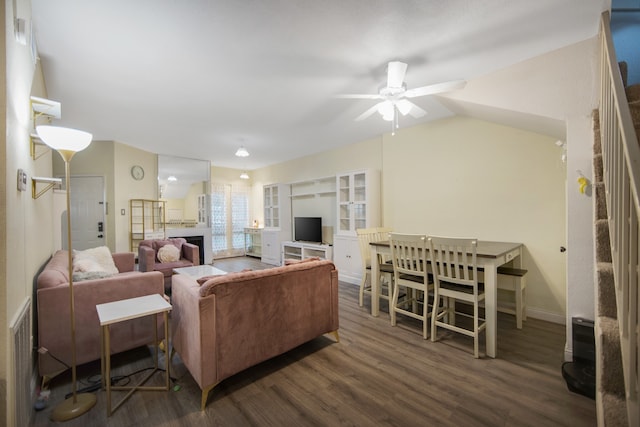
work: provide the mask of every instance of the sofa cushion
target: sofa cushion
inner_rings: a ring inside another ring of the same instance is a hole
[[[158,260],[162,263],[174,262],[179,260],[180,256],[180,251],[177,247],[172,244],[167,244],[158,249]]]
[[[193,266],[193,263],[190,261],[185,259],[181,259],[174,262],[158,264],[155,265],[155,271],[161,271],[165,277],[170,277],[173,273],[174,268],[188,267]]]

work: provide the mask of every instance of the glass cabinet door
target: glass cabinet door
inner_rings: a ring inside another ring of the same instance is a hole
[[[368,223],[367,210],[367,179],[366,172],[358,172],[337,176],[338,204],[338,234],[344,234],[355,235],[355,230],[359,228],[366,228]]]

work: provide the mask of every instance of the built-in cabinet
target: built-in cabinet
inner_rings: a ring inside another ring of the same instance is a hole
[[[378,225],[380,208],[379,185],[379,175],[371,171],[357,171],[337,175],[336,179],[337,195],[337,223],[336,234],[356,236],[356,229],[369,227]]]
[[[356,233],[356,229],[380,226],[380,186],[378,173],[370,170],[363,170],[337,174],[336,179],[337,201],[336,235],[334,237],[334,261],[339,273],[340,280],[356,284],[360,282],[363,272],[360,250]]]
[[[334,238],[334,249],[333,260],[338,270],[339,279],[348,283],[359,284],[361,280],[363,272],[362,258],[360,252],[359,243],[357,237],[342,235],[336,235]]]
[[[291,191],[291,186],[288,184],[271,184],[263,187],[264,219],[264,228],[262,232],[262,254],[261,261],[273,265],[280,265],[281,259],[281,243],[291,239],[291,203],[290,199]]]
[[[286,259],[301,260],[308,258],[316,257],[323,259],[332,260],[332,248],[330,245],[309,243],[290,241],[286,241],[282,243],[282,265]]]
[[[258,228],[244,228],[245,251],[245,255],[255,257],[262,258],[262,229]]]
[[[165,206],[166,202],[158,200],[140,199],[130,199],[130,252],[138,253],[138,246],[140,241],[148,239],[165,239]]]

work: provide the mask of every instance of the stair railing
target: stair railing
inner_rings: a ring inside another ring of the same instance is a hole
[[[640,304],[639,282],[640,255],[638,246],[640,241],[640,206],[638,194],[640,187],[640,148],[632,120],[611,36],[609,11],[605,11],[601,18],[601,79],[600,122],[603,163],[603,175],[608,213],[608,219],[616,295],[617,309],[617,317],[619,324],[623,370],[625,385],[628,421],[630,426],[640,426],[639,383],[639,342],[640,328],[638,308]]]

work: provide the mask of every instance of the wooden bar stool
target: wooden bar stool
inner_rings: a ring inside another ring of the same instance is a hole
[[[522,321],[527,319],[526,310],[526,276],[527,270],[518,268],[506,267],[498,267],[497,271],[498,277],[498,289],[510,291],[514,292],[515,296],[515,310],[508,307],[498,307],[498,311],[516,315],[517,328],[522,330]]]

